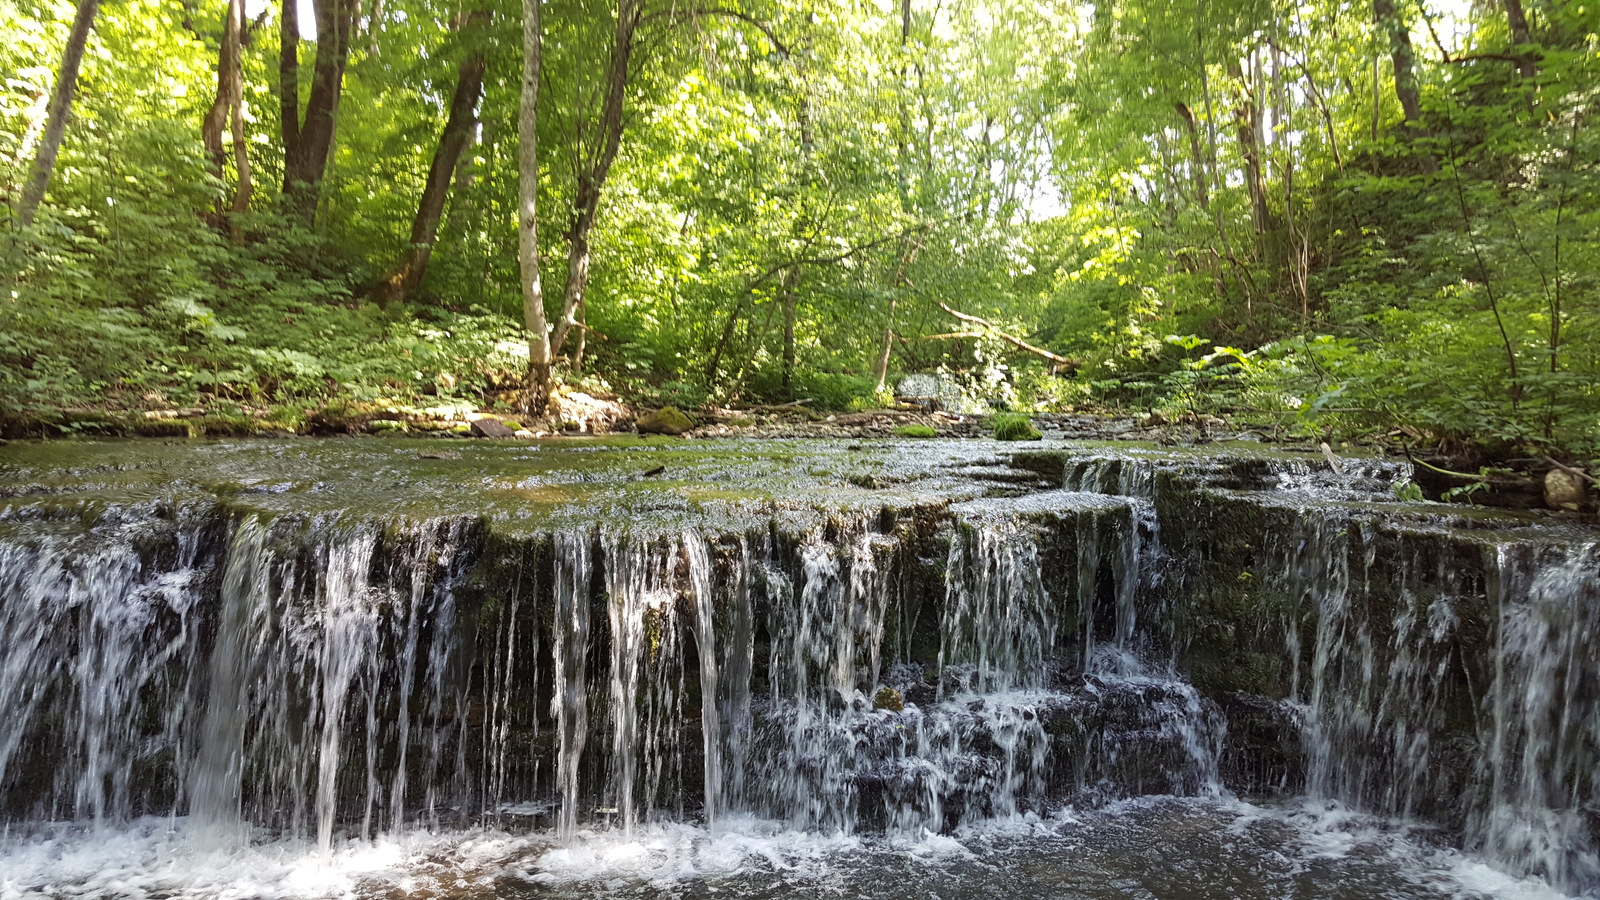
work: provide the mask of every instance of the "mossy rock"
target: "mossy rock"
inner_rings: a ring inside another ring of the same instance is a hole
[[[1001,414],[995,416],[992,424],[994,437],[998,440],[1007,441],[1030,441],[1042,439],[1042,434],[1031,422],[1027,417],[1019,414]]]
[[[306,418],[306,429],[313,434],[357,434],[367,430],[368,423],[377,417],[382,411],[368,404],[355,403],[338,400],[334,400],[314,410],[308,411]]]
[[[878,710],[885,710],[898,713],[904,711],[904,701],[900,692],[894,688],[885,686],[880,688],[875,694],[873,700],[873,709]]]
[[[644,434],[682,435],[694,426],[693,420],[686,414],[675,407],[669,406],[662,409],[644,413],[637,419],[636,428],[639,433]]]
[[[908,424],[897,427],[894,431],[895,436],[903,438],[935,438],[938,433],[934,427],[924,424]]]
[[[192,421],[190,435],[225,436],[248,436],[254,434],[260,429],[256,420],[246,415],[226,412],[213,412]]]

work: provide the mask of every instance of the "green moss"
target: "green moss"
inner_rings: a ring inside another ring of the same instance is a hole
[[[1027,416],[1011,413],[1003,413],[995,416],[992,423],[994,437],[999,440],[1006,441],[1027,441],[1038,440],[1042,438],[1042,433],[1035,428]]]
[[[933,438],[937,436],[937,431],[934,427],[924,424],[909,424],[897,427],[894,431],[895,436],[905,438]]]
[[[893,712],[901,712],[905,709],[902,695],[894,688],[885,686],[880,688],[875,694],[873,700],[873,709],[878,710],[885,710]]]
[[[244,436],[256,433],[259,428],[257,421],[249,416],[237,413],[221,412],[214,412],[194,420],[190,434],[216,436]]]
[[[674,435],[680,435],[692,428],[694,424],[692,419],[676,407],[668,406],[656,411],[648,412],[640,416],[635,424],[640,434],[648,433]]]

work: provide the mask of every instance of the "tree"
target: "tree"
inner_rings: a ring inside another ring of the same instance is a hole
[[[243,92],[244,88],[242,54],[244,31],[243,0],[228,0],[218,61],[216,97],[202,124],[202,138],[216,177],[221,181],[225,176],[226,150],[223,139],[224,123],[231,123],[231,136],[236,178],[232,201],[228,205],[229,227],[236,241],[243,238],[231,216],[247,211],[253,191],[251,166],[246,139],[243,112]]]
[[[49,104],[46,128],[17,209],[16,223],[23,228],[30,227],[48,189],[72,104],[87,38],[98,11],[99,0],[79,0],[76,14],[58,72]]]
[[[540,13],[541,0],[522,0],[523,63],[518,125],[518,257],[523,305],[523,320],[529,348],[529,359],[522,403],[526,413],[543,416],[548,404],[550,392],[552,351],[545,311],[540,266],[537,219],[540,178],[538,146],[539,96],[542,61],[542,27]]]
[[[1405,121],[1409,124],[1418,120],[1421,112],[1420,91],[1415,70],[1415,56],[1411,40],[1409,23],[1397,9],[1394,0],[1373,0],[1374,20],[1388,42],[1394,81],[1395,94],[1401,105]]]
[[[283,0],[280,33],[280,82],[281,138],[284,150],[284,174],[282,192],[290,208],[307,226],[314,223],[321,194],[321,187],[335,139],[338,110],[350,48],[350,34],[357,7],[356,0],[313,0],[317,37],[312,83],[302,118],[299,108],[298,64],[299,28],[295,0]]]
[[[482,36],[476,33],[488,20],[488,12],[474,12],[461,31],[470,48],[460,64],[445,124],[436,147],[412,224],[409,242],[398,263],[379,282],[373,292],[374,299],[382,305],[405,301],[422,281],[432,254],[448,194],[463,153],[470,145],[478,125],[478,106],[481,99],[487,62],[481,44]]]
[[[644,12],[643,0],[618,0],[613,35],[599,93],[602,97],[598,121],[591,123],[580,119],[576,128],[576,146],[572,148],[575,170],[575,182],[571,219],[567,231],[567,276],[561,310],[550,341],[552,354],[560,355],[571,329],[584,327],[581,319],[590,276],[592,233],[606,181],[616,160],[625,128],[624,107],[630,82],[630,67],[638,31]]]

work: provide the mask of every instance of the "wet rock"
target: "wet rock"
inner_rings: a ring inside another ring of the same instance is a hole
[[[1158,411],[1151,411],[1140,423],[1141,427],[1148,428],[1163,426],[1169,424],[1167,417]]]
[[[659,434],[677,436],[683,434],[692,428],[694,423],[686,414],[674,407],[669,406],[658,410],[645,413],[638,418],[635,426],[640,434]]]
[[[1553,468],[1544,477],[1543,490],[1545,503],[1550,509],[1569,511],[1578,511],[1583,504],[1585,497],[1585,483],[1576,473],[1560,468]]]
[[[496,419],[482,418],[471,423],[471,432],[475,437],[494,438],[510,438],[515,436],[515,431]]]

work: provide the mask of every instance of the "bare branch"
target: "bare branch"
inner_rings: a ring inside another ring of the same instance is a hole
[[[644,17],[645,22],[660,18],[666,18],[675,23],[704,16],[717,16],[735,19],[743,22],[761,31],[778,52],[787,57],[791,55],[789,47],[779,39],[769,25],[750,15],[737,10],[716,7],[710,8],[672,9],[662,10]]]
[[[979,317],[957,311],[941,301],[935,301],[938,306],[950,315],[962,321],[977,325],[987,330],[987,333],[999,338],[1021,349],[1052,362],[1056,370],[1064,370],[1074,372],[1081,367],[1081,363],[1028,343],[1020,338],[1000,330],[994,323]]]

